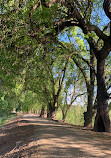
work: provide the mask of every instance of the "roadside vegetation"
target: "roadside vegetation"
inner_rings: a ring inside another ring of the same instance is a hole
[[[0,119],[0,127],[4,126],[3,125],[17,117],[18,115],[14,113],[10,113],[12,114],[9,114],[9,116],[1,116]]]

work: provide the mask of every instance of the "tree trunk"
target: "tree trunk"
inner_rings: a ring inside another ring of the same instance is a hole
[[[54,119],[56,119],[56,116],[58,108],[58,102],[54,102],[53,108],[53,112],[52,117]]]
[[[66,115],[67,112],[64,112],[64,109],[62,109],[62,121],[65,122],[66,121],[66,117],[67,113]]]
[[[90,67],[90,83],[88,87],[87,86],[88,101],[87,108],[87,112],[84,112],[84,126],[87,127],[92,127],[92,123],[93,111],[92,112],[93,106],[94,92],[94,86],[95,78],[95,74],[93,69],[95,69],[95,63],[94,65],[95,57],[93,52],[94,51],[90,49],[90,57],[91,55],[90,59],[90,63],[92,67]]]
[[[41,112],[39,117],[44,117],[45,110],[45,106],[43,104],[42,107]]]
[[[52,119],[54,110],[55,110],[54,107],[52,107],[51,101],[48,105],[47,110],[47,118],[48,118]]]
[[[64,122],[66,122],[66,118],[69,110],[71,108],[72,104],[69,104],[65,112],[63,108],[62,113],[62,117],[63,115],[62,120]]]
[[[59,79],[60,85],[59,83],[59,87],[57,91],[57,93],[55,96],[55,90],[54,88],[53,95],[53,102],[54,100],[53,106],[53,110],[52,108],[53,112],[53,113],[51,117],[53,117],[55,120],[56,116],[56,115],[58,107],[58,100],[62,89],[64,80],[65,78],[67,67],[69,62],[70,56],[68,56],[68,58],[66,60],[65,66],[64,67],[62,71],[63,71],[63,76],[61,80],[61,82]]]
[[[108,102],[108,96],[107,91],[105,85],[105,59],[102,59],[98,58],[97,61],[97,112],[95,120],[94,129],[94,131],[101,132],[109,132],[110,130],[110,121],[109,117]]]
[[[67,112],[67,110],[63,115],[62,121],[65,122],[66,122]]]
[[[91,84],[89,88],[88,89],[88,93],[87,91],[88,95],[88,99],[87,112],[84,112],[84,126],[87,127],[92,127],[92,122],[93,112],[92,108],[93,110],[93,105],[94,91],[94,82],[92,86]]]
[[[63,110],[62,113],[62,121],[65,122],[66,118],[66,116]]]

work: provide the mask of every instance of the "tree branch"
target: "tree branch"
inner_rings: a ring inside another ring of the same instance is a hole
[[[65,79],[66,69],[67,68],[69,61],[70,57],[69,55],[66,61],[66,63],[63,70],[63,75],[61,83],[57,92],[56,98],[58,98],[59,95],[61,91],[63,85],[64,77]]]
[[[80,63],[76,60],[74,56],[72,58],[75,63],[82,73],[84,77],[86,83],[87,89],[89,86],[89,81],[85,71],[82,67]]]
[[[70,104],[72,105],[73,102],[79,97],[87,93],[85,92],[81,94],[79,94],[76,96],[75,97],[71,102]]]
[[[103,33],[104,32],[100,30],[99,27],[98,27],[94,25],[89,25],[88,27],[86,26],[87,31],[94,31],[99,38],[105,41],[106,40],[109,38],[108,36]]]
[[[111,0],[104,0],[103,7],[106,14],[109,19],[111,20],[111,9],[110,8]]]

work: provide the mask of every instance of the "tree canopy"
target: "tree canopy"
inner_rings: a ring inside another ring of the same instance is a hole
[[[99,1],[91,0],[82,1],[80,0],[36,0],[1,0],[0,5],[0,22],[1,26],[0,37],[1,40],[0,45],[0,83],[1,87],[0,94],[1,97],[0,102],[1,112],[8,113],[15,108],[20,109],[27,112],[35,108],[43,109],[43,106],[47,111],[47,117],[53,117],[60,106],[64,110],[63,115],[76,99],[76,98],[81,96],[87,99],[87,110],[84,114],[85,126],[92,126],[92,116],[96,113],[94,128],[95,131],[110,131],[110,121],[108,113],[108,100],[110,100],[111,62],[110,54],[111,48],[111,23],[110,0]],[[72,101],[68,104],[68,98],[70,95]],[[71,95],[69,93],[72,88]]]

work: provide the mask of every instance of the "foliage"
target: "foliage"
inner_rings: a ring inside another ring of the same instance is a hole
[[[66,119],[66,123],[69,123],[70,124],[83,126],[84,124],[84,118],[83,114],[86,109],[86,107],[84,106],[79,105],[75,105],[73,106],[72,106],[68,112]],[[62,113],[60,109],[59,109],[57,113],[57,118],[58,120],[62,120]]]
[[[8,117],[6,116],[4,116],[0,117],[0,127],[1,127],[9,121],[13,120],[16,116],[17,118],[17,114],[13,113],[10,113]]]
[[[104,15],[102,5],[102,1],[90,0],[92,1],[74,1],[58,2],[47,0],[49,1],[43,1],[29,0],[27,1],[1,0],[0,7],[0,22],[1,26],[0,37],[1,42],[0,45],[0,87],[1,85],[0,93],[0,113],[9,114],[13,109],[20,110],[27,113],[33,109],[41,109],[42,105],[45,105],[46,110],[50,103],[51,103],[52,108],[56,102],[60,108],[65,106],[64,112],[68,106],[65,102],[65,96],[68,95],[66,102],[70,101],[73,92],[71,90],[74,85],[74,81],[76,84],[76,89],[75,96],[85,92],[87,89],[87,95],[89,95],[88,87],[91,86],[90,76],[91,66],[91,58],[90,49],[92,49],[96,57],[102,53],[97,53],[104,48],[109,51],[106,55],[106,80],[105,84],[110,94],[110,68],[111,62],[109,53],[110,49],[107,45],[105,41],[109,41],[109,34],[110,32],[108,28],[104,30],[104,28],[107,24],[108,19],[104,21]],[[71,115],[74,115],[75,119],[77,114],[80,118],[80,121],[74,122],[77,124],[82,120],[83,116],[80,116],[79,110],[83,113],[85,108],[75,105],[78,110],[74,114],[74,109],[68,115],[68,120],[72,119]],[[96,72],[96,68],[94,67],[94,72]],[[84,96],[84,100],[86,100],[86,96]],[[78,104],[79,101],[75,102]]]
[[[21,107],[21,111],[25,112],[29,112],[32,108],[33,107],[37,106],[37,98],[36,94],[31,91],[26,91],[25,93],[21,95],[20,100]]]

